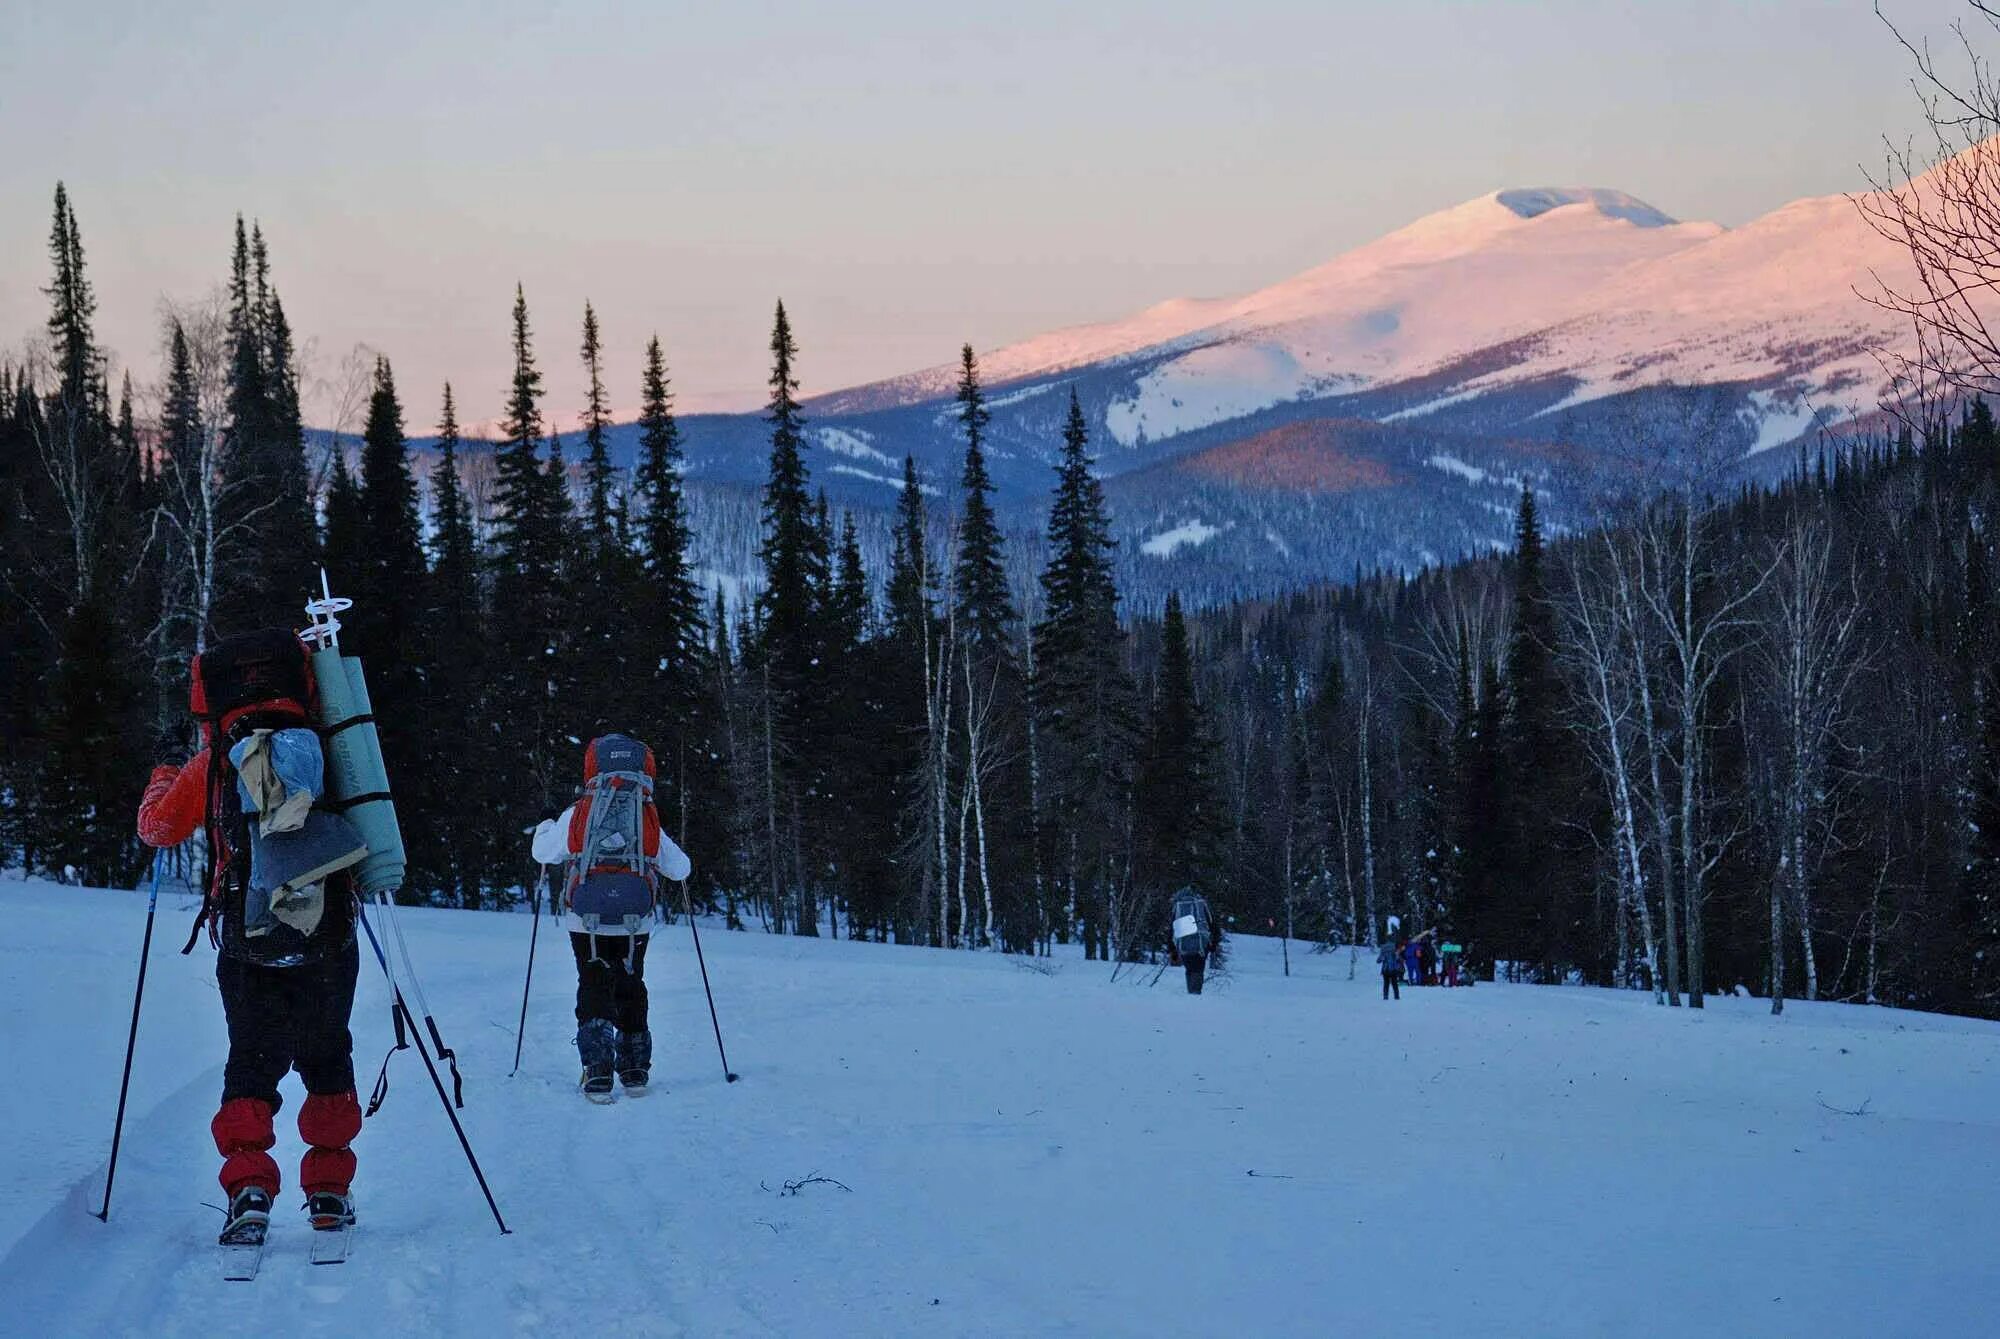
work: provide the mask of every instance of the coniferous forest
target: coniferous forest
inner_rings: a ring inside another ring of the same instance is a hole
[[[1033,954],[1080,940],[1089,958],[1122,964],[1164,951],[1172,892],[1198,887],[1230,928],[1298,940],[1294,951],[1378,941],[1391,918],[1462,941],[1478,974],[1627,986],[1691,1008],[1723,990],[2000,1014],[2000,673],[1995,667],[2000,438],[1983,400],[1962,401],[1888,436],[1822,443],[1775,485],[1686,468],[1642,497],[1608,500],[1602,529],[1551,535],[1524,490],[1511,553],[1259,599],[1134,619],[1121,606],[1110,526],[1084,414],[1072,403],[1049,480],[1043,567],[1024,582],[991,500],[986,391],[967,345],[955,397],[964,453],[956,490],[932,497],[908,464],[886,565],[866,563],[856,521],[816,490],[798,388],[809,349],[779,304],[772,319],[759,582],[744,596],[697,579],[668,354],[656,338],[644,347],[638,462],[613,465],[604,348],[592,307],[557,319],[513,293],[505,414],[491,441],[463,437],[451,387],[399,385],[389,356],[371,363],[359,443],[309,432],[273,245],[239,219],[217,299],[170,307],[155,366],[113,379],[93,328],[94,297],[78,210],[55,189],[46,333],[0,368],[0,866],[127,886],[145,869],[132,819],[151,758],[188,756],[188,659],[220,634],[301,620],[321,568],[351,598],[342,644],[365,658],[411,862],[407,900],[470,908],[518,905],[534,879],[523,831],[571,800],[585,740],[614,728],[644,737],[660,758],[660,812],[694,861],[693,899],[737,928]],[[562,357],[587,370],[586,404],[550,406],[539,369]],[[409,447],[413,426],[438,446],[421,476]]]

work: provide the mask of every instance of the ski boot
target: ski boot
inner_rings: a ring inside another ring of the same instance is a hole
[[[318,1191],[308,1196],[305,1207],[311,1228],[316,1231],[328,1231],[343,1230],[354,1226],[356,1218],[352,1196]]]
[[[652,1041],[649,1030],[642,1030],[635,1033],[620,1033],[616,1047],[616,1066],[621,1083],[627,1092],[637,1095],[648,1089]]]
[[[615,1100],[613,1077],[615,1058],[615,1029],[608,1020],[592,1020],[581,1025],[575,1039],[584,1067],[580,1082],[583,1094],[592,1102],[609,1103]]]
[[[237,1191],[230,1201],[227,1224],[217,1240],[224,1246],[261,1246],[265,1239],[270,1216],[271,1196],[259,1186],[249,1185]]]

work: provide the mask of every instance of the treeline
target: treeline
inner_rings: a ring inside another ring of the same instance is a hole
[[[1984,402],[1953,420],[1886,442],[1803,456],[1782,485],[1731,490],[1693,470],[1602,529],[1545,543],[1531,495],[1522,495],[1513,554],[1214,610],[1196,621],[1207,695],[1218,715],[1231,826],[1230,904],[1242,919],[1334,941],[1373,939],[1391,913],[1466,941],[1474,964],[1523,979],[1625,985],[1696,1007],[1714,992],[1864,1001],[1994,1015],[2000,1002],[2000,677],[1995,665],[1995,523],[2000,497],[2000,441]]]
[[[523,830],[572,798],[584,740],[616,728],[651,741],[661,762],[660,809],[695,859],[697,899],[775,931],[1028,951],[1080,938],[1092,957],[1137,956],[1163,943],[1170,892],[1218,878],[1225,855],[1220,780],[1179,605],[1171,602],[1157,672],[1137,679],[1119,615],[1108,521],[1081,411],[1072,403],[1051,488],[1046,570],[1022,584],[995,515],[983,441],[989,415],[969,347],[957,399],[966,448],[956,497],[933,498],[908,461],[886,572],[867,570],[854,520],[811,486],[792,332],[781,304],[774,319],[759,589],[736,603],[696,580],[670,380],[657,338],[645,349],[638,463],[613,467],[599,324],[586,304],[577,350],[590,386],[572,448],[549,425],[525,294],[513,300],[513,372],[496,441],[467,449],[448,385],[439,390],[435,465],[419,480],[407,445],[405,400],[387,357],[373,359],[359,456],[306,450],[296,354],[261,231],[239,224],[223,302],[169,306],[160,382],[142,413],[127,376],[113,405],[75,213],[58,187],[48,337],[0,371],[0,671],[6,702],[0,838],[11,862],[115,885],[143,870],[130,819],[152,754],[180,760],[195,747],[185,716],[188,658],[220,635],[258,625],[295,625],[323,566],[336,593],[353,596],[342,643],[365,658],[411,861],[406,897],[466,907],[511,903],[532,878]],[[465,468],[490,449],[490,472]]]
[[[492,443],[462,442],[450,387],[439,387],[435,463],[417,478],[407,444],[405,399],[386,357],[372,362],[359,455],[306,449],[296,353],[262,235],[239,224],[221,301],[171,307],[157,388],[111,387],[74,211],[57,190],[47,338],[0,370],[0,837],[7,863],[116,885],[143,871],[130,820],[150,754],[185,758],[187,658],[220,633],[297,622],[323,564],[336,591],[356,597],[342,639],[366,658],[412,862],[407,898],[466,907],[512,904],[532,878],[522,831],[572,797],[584,740],[612,728],[646,737],[660,758],[662,815],[696,859],[695,897],[741,926],[1022,952],[1080,940],[1090,958],[1131,959],[1159,949],[1171,892],[1196,885],[1230,925],[1324,943],[1377,941],[1392,915],[1464,942],[1474,968],[1522,979],[1618,984],[1691,1006],[1722,990],[1994,1012],[2000,996],[2000,700],[1994,584],[2000,441],[1983,403],[1916,435],[1801,459],[1780,486],[1728,486],[1726,469],[1682,468],[1600,530],[1548,539],[1525,491],[1510,555],[1203,610],[1123,620],[1109,520],[1082,413],[1072,404],[1057,451],[1038,571],[995,520],[978,363],[963,350],[956,411],[965,452],[956,486],[938,497],[908,461],[886,563],[865,562],[855,522],[813,487],[790,321],[774,315],[757,589],[738,598],[697,575],[668,367],[657,339],[644,350],[637,463],[613,466],[598,320],[586,304],[574,353],[589,375],[578,443],[551,431],[525,295],[515,293],[507,407]]]

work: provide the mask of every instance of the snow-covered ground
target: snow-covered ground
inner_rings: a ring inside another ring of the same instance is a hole
[[[111,1222],[95,1221],[143,912],[143,897],[0,880],[0,1130],[0,1334],[729,1335],[1913,1334],[1976,1321],[1997,1277],[1991,1244],[2000,1233],[2000,1026],[1889,1010],[1795,1004],[1773,1021],[1761,1000],[1713,1000],[1707,1012],[1666,1011],[1633,994],[1493,985],[1382,1002],[1369,960],[1295,950],[1286,980],[1275,941],[1240,939],[1231,969],[1201,998],[1066,957],[1048,975],[1005,957],[704,931],[736,1085],[724,1085],[684,927],[663,930],[651,961],[659,1093],[604,1109],[578,1098],[567,1010],[574,973],[557,951],[539,961],[522,1075],[507,1080],[529,930],[527,917],[405,911],[409,943],[468,1082],[465,1122],[515,1234],[494,1230],[415,1055],[395,1058],[389,1103],[358,1140],[361,1225],[350,1264],[315,1271],[289,1184],[260,1279],[224,1285],[212,1260],[216,1159],[206,1130],[219,1085],[224,1033],[207,949],[183,960],[185,897],[164,896]],[[389,1041],[383,987],[365,971],[355,1025],[364,1088]],[[299,1152],[287,1105],[277,1155],[290,1176]],[[784,1195],[783,1184],[817,1174],[841,1181]]]

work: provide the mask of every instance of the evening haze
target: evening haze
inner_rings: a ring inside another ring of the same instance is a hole
[[[683,409],[751,407],[761,399],[772,301],[782,296],[795,321],[807,395],[947,361],[964,340],[986,349],[1058,326],[1119,316],[1172,296],[1235,294],[1284,277],[1423,215],[1498,187],[1570,184],[1623,188],[1677,217],[1737,224],[1793,199],[1856,189],[1884,143],[1920,126],[1902,55],[1866,0],[1704,0],[1674,5],[1318,1],[1310,4],[1015,4],[1002,8],[788,5],[33,5],[11,15],[0,55],[0,346],[18,346],[44,319],[50,191],[64,179],[78,211],[106,345],[143,388],[157,378],[161,301],[199,296],[226,276],[232,216],[261,221],[287,312],[308,347],[308,377],[327,378],[358,342],[391,357],[417,432],[434,419],[439,385],[452,380],[467,419],[497,415],[508,374],[508,311],[517,279],[525,286],[553,411],[565,421],[582,400],[578,326],[588,298],[603,322],[614,403],[631,407],[645,338],[660,333]],[[1889,13],[1913,37],[1948,41],[1946,0],[1890,0]]]

